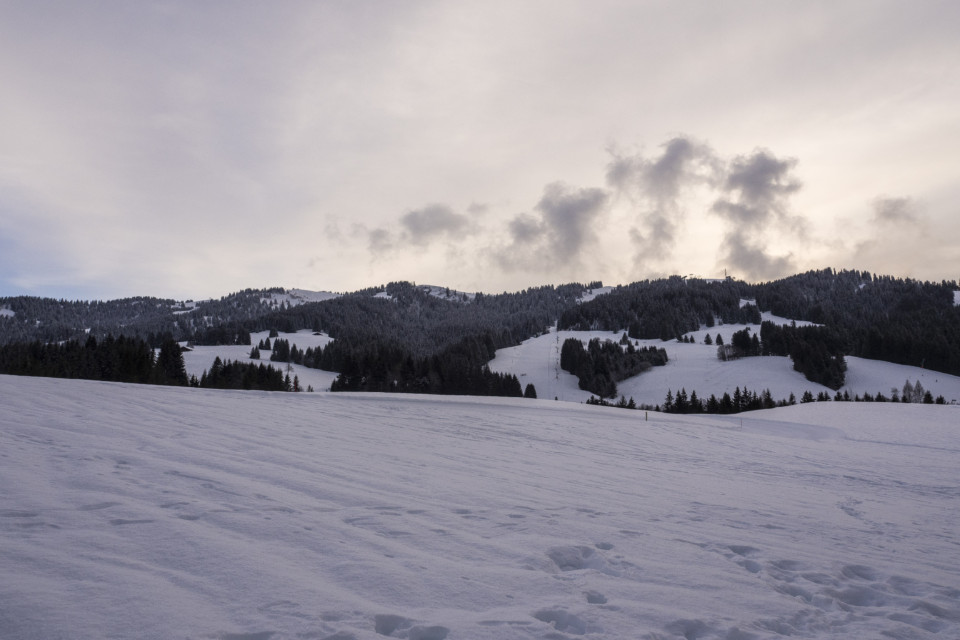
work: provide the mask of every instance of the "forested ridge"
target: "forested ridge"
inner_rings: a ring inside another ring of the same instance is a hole
[[[654,347],[636,347],[625,333],[619,344],[594,338],[584,347],[583,342],[576,338],[569,338],[563,342],[560,354],[560,365],[562,369],[576,376],[579,382],[579,388],[596,394],[601,398],[615,397],[617,393],[616,383],[644,372],[655,366],[663,366],[668,362],[666,349]]]
[[[760,311],[769,311],[780,317],[817,323],[825,327],[821,332],[812,331],[803,336],[812,349],[833,355],[837,353],[922,367],[960,376],[960,307],[954,303],[954,293],[958,288],[956,281],[929,282],[875,275],[868,272],[825,269],[797,275],[767,283],[751,284],[734,280],[712,281],[674,277],[666,279],[640,282],[616,288],[610,293],[567,310],[560,317],[560,329],[628,330],[630,338],[652,339],[671,339],[704,326],[711,327],[716,323],[761,323]],[[756,302],[741,306],[741,299]],[[778,342],[771,332],[771,344]],[[790,352],[774,351],[793,356]]]
[[[5,309],[12,315],[0,316],[0,344],[40,341],[51,342],[70,340],[84,340],[88,335],[100,339],[112,335],[139,336],[158,348],[166,338],[215,344],[226,334],[232,334],[235,341],[238,329],[253,319],[273,312],[281,306],[272,296],[285,292],[282,288],[248,289],[228,295],[216,300],[178,302],[171,299],[136,297],[105,301],[73,301],[25,296],[0,298],[0,309]]]
[[[570,330],[600,330],[615,331],[626,330],[630,338],[670,340],[705,326],[712,327],[716,323],[760,323],[760,311],[752,305],[741,306],[740,300],[749,297],[747,284],[736,280],[712,281],[674,276],[666,279],[642,281],[617,287],[608,294],[599,296],[588,302],[567,308],[559,317],[559,328]]]
[[[524,339],[546,332],[565,308],[575,304],[587,287],[579,283],[533,288],[514,293],[478,294],[470,301],[441,299],[410,283],[399,282],[387,285],[380,290],[370,290],[328,301],[297,306],[266,316],[252,325],[253,331],[274,328],[288,332],[304,329],[327,332],[334,340],[322,352],[319,367],[341,374],[331,388],[336,391],[360,390],[477,395],[523,395],[517,377],[491,372],[486,366],[498,349],[519,344]]]
[[[625,331],[630,339],[676,339],[690,331],[719,324],[761,323],[761,311],[823,325],[811,328],[762,324],[760,354],[789,355],[808,378],[835,388],[842,382],[844,354],[920,366],[960,376],[960,308],[955,303],[956,281],[933,283],[853,271],[824,269],[765,283],[673,277],[619,286],[586,302],[580,302],[586,290],[601,286],[600,282],[537,287],[514,293],[438,296],[410,282],[397,282],[344,295],[329,300],[292,305],[282,301],[284,289],[249,289],[214,300],[187,304],[160,298],[130,298],[113,301],[76,302],[28,297],[0,298],[0,345],[29,345],[107,340],[108,335],[139,339],[154,349],[171,340],[199,344],[250,344],[250,333],[265,330],[288,332],[306,329],[327,332],[335,341],[304,358],[298,354],[303,364],[341,373],[333,387],[338,390],[404,391],[519,395],[519,382],[485,367],[498,349],[515,345],[558,324],[560,329]],[[606,356],[589,360],[598,393],[611,387],[598,373],[613,369],[608,381],[658,362],[632,354],[616,363]]]
[[[822,324],[834,331],[847,355],[923,367],[960,376],[960,307],[954,303],[954,292],[958,289],[956,281],[929,282],[873,275],[868,272],[826,270],[812,271],[773,282],[751,286],[749,290],[761,308],[780,316]]]

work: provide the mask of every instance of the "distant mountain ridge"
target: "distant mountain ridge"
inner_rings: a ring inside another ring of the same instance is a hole
[[[54,342],[123,335],[140,337],[156,347],[168,339],[204,345],[250,344],[250,332],[312,330],[334,338],[314,364],[342,374],[341,388],[374,391],[394,390],[451,393],[464,386],[453,380],[477,375],[499,350],[546,332],[554,323],[562,330],[625,331],[631,338],[670,340],[715,324],[760,323],[762,312],[823,325],[797,334],[787,326],[768,331],[763,352],[803,358],[814,381],[818,369],[845,355],[884,360],[960,375],[960,316],[956,281],[924,282],[860,272],[823,269],[761,284],[674,277],[604,288],[601,282],[536,287],[513,293],[471,294],[401,281],[341,295],[279,288],[242,290],[216,300],[183,302],[147,297],[88,303],[28,297],[0,298],[0,343]],[[832,377],[831,388],[843,382]]]

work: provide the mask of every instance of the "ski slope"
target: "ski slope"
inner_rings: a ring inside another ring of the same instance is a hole
[[[820,403],[726,417],[664,415],[539,400],[350,394],[238,392],[0,376],[0,637],[21,639],[182,638],[234,640],[521,639],[681,639],[854,638],[943,639],[960,637],[960,407],[927,405]]]

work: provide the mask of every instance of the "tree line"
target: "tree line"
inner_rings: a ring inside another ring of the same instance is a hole
[[[293,383],[278,370],[262,364],[222,362],[217,358],[209,372],[205,370],[201,378],[187,376],[181,346],[170,337],[156,350],[145,340],[134,337],[109,335],[101,341],[91,335],[84,341],[73,340],[51,343],[38,341],[0,345],[0,374],[95,380],[115,382],[228,389],[252,389],[293,391],[298,384]]]

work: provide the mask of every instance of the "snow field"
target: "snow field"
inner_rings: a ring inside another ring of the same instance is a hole
[[[217,391],[0,376],[0,576],[0,626],[4,637],[285,639],[606,638],[947,638],[960,636],[960,468],[956,463],[960,408],[949,406],[823,403],[731,416],[677,416],[520,399]]]

